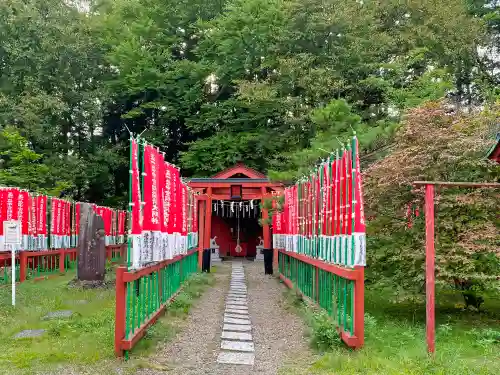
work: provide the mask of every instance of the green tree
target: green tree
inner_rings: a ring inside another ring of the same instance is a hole
[[[15,128],[7,127],[0,132],[0,179],[3,186],[11,186],[25,188],[34,191],[44,189],[49,181],[49,168],[45,165],[40,163],[42,156],[33,151],[29,146],[28,141],[23,137],[19,133]]]
[[[368,279],[379,286],[384,285],[402,297],[417,294],[425,291],[424,268],[425,251],[424,240],[425,225],[424,214],[414,218],[414,225],[410,228],[406,217],[408,205],[418,207],[423,213],[423,192],[412,188],[413,182],[418,180],[451,181],[497,181],[500,175],[500,168],[484,156],[494,140],[493,134],[496,128],[500,109],[498,104],[489,107],[479,114],[448,113],[445,103],[430,102],[408,112],[402,126],[398,131],[394,148],[388,156],[373,164],[363,172],[366,210],[368,219],[367,234],[367,253],[369,268]],[[492,189],[439,189],[436,194],[436,265],[438,285],[442,288],[457,288],[463,291],[468,303],[474,299],[470,298],[472,290],[499,290],[500,255],[498,251],[498,193]]]

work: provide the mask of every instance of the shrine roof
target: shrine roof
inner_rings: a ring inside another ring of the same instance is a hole
[[[218,180],[223,179],[229,179],[234,178],[234,176],[239,175],[246,176],[243,178],[238,178],[245,180],[251,179],[252,180],[262,180],[263,182],[268,181],[267,176],[256,170],[245,165],[241,163],[239,163],[222,171],[218,173],[210,178]]]
[[[261,178],[257,179],[253,178],[218,178],[211,177],[207,178],[192,178],[187,180],[190,182],[217,182],[238,183],[245,183],[249,182],[254,183],[265,182],[269,182],[271,181],[267,178]]]

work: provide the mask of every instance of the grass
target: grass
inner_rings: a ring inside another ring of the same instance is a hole
[[[0,364],[0,374],[8,374],[60,373],[58,369],[76,368],[79,374],[108,374],[118,367],[133,369],[134,363],[125,364],[114,359],[114,324],[115,302],[114,288],[106,289],[81,289],[68,286],[68,282],[75,277],[74,272],[51,279],[35,282],[26,282],[18,285],[16,308],[11,307],[11,290],[6,287],[0,288]],[[195,274],[186,282],[183,290],[167,310],[165,316],[149,329],[146,335],[132,351],[131,356],[138,361],[152,350],[158,342],[167,340],[173,336],[179,328],[194,300],[200,296],[206,286],[213,283],[213,276]],[[16,340],[12,336],[25,329],[46,329],[47,331],[42,337]],[[55,310],[71,310],[75,313],[71,318],[62,320],[41,320],[47,313]],[[85,304],[78,303],[81,300],[87,300]]]
[[[425,306],[417,303],[392,303],[387,296],[376,290],[366,290],[365,347],[359,351],[354,351],[345,347],[336,336],[328,350],[320,350],[317,345],[312,345],[321,353],[320,357],[308,365],[285,370],[286,374],[324,374],[347,375],[361,374],[408,375],[426,375],[430,374],[443,375],[481,375],[498,374],[500,370],[500,299],[489,298],[481,312],[466,310],[457,307],[461,297],[455,294],[438,296],[439,303],[436,310],[437,330],[435,359],[431,359],[426,353],[425,332]],[[329,329],[324,323],[324,315],[298,300],[294,292],[289,291],[287,298],[290,306],[298,311],[308,324],[311,343],[324,342],[326,338],[331,337]]]

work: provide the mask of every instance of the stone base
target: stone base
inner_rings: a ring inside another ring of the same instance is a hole
[[[211,263],[217,262],[221,262],[220,254],[219,249],[220,248],[212,248],[211,251]]]

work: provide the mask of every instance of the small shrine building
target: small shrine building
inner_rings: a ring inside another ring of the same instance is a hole
[[[217,247],[221,257],[243,257],[254,258],[257,253],[257,247],[271,249],[271,226],[266,223],[261,224],[260,219],[266,220],[268,216],[268,209],[261,208],[263,201],[284,189],[282,184],[270,181],[265,175],[240,163],[209,178],[191,178],[188,183],[189,187],[198,193],[199,230],[199,237],[200,247],[204,249]]]

